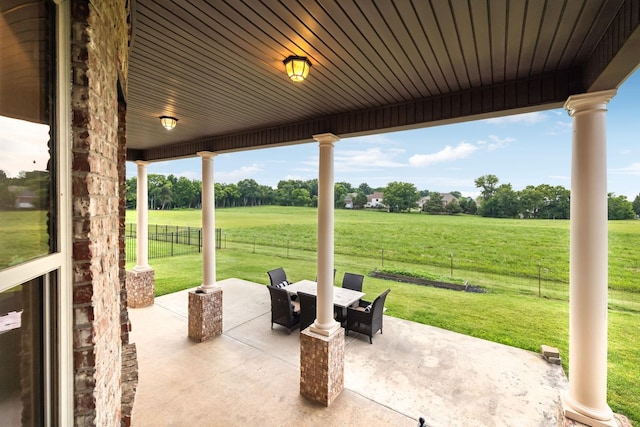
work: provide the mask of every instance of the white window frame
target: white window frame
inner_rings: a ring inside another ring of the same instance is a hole
[[[53,253],[4,269],[0,271],[0,291],[14,287],[39,277],[43,277],[44,287],[44,363],[45,367],[44,380],[44,418],[46,426],[63,425],[73,425],[73,358],[72,263],[71,164],[71,131],[70,114],[71,99],[70,42],[71,38],[70,25],[70,0],[54,0],[56,7],[56,67],[55,74],[56,84],[55,123],[52,124],[56,143],[55,155],[56,169],[56,199],[57,212],[55,216],[57,220],[55,234],[57,251]],[[51,274],[56,274],[57,300],[51,293]],[[52,366],[53,356],[50,351],[55,347],[58,349],[57,366]],[[58,408],[51,408],[52,392],[57,394]],[[58,342],[53,344],[53,329],[58,331]],[[51,418],[56,412],[58,420]],[[52,382],[53,378],[57,378],[57,385]],[[55,311],[52,306],[57,301],[57,306]],[[57,313],[57,318],[53,319],[53,314]],[[57,323],[52,326],[52,319]]]

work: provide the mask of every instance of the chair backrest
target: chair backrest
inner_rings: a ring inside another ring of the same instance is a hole
[[[274,269],[267,272],[268,276],[269,274],[270,282],[271,286],[275,286],[278,285],[284,281],[288,281],[287,278],[286,274],[283,268],[281,266],[280,268]]]
[[[372,306],[371,313],[372,311],[372,316],[375,318],[379,316],[381,317],[383,313],[385,301],[387,296],[390,291],[390,289],[388,289],[382,293],[373,301]]]
[[[317,310],[317,298],[315,295],[302,292],[297,292],[298,300],[300,304],[300,331],[304,330],[314,322],[316,318]]]
[[[289,327],[293,314],[292,306],[290,297],[287,291],[281,288],[271,286],[267,286],[270,292],[271,302],[272,322]]]
[[[364,276],[363,275],[345,272],[342,283],[342,287],[360,292],[362,292]]]

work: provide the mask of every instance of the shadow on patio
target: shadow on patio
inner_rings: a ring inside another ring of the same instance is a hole
[[[557,424],[559,392],[568,385],[561,366],[549,364],[538,354],[416,323],[387,316],[384,320],[384,335],[376,334],[372,346],[367,338],[353,333],[346,338],[344,390],[328,408],[309,401],[299,394],[299,332],[295,329],[290,335],[277,324],[270,330],[270,301],[265,286],[237,279],[227,279],[217,283],[223,288],[223,335],[203,343],[195,343],[187,338],[187,290],[157,298],[154,306],[129,310],[133,329],[130,340],[138,346],[139,380],[132,420],[133,426],[192,426],[369,425],[415,426],[422,415],[430,426],[552,426]]]

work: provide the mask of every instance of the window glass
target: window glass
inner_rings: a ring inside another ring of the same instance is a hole
[[[0,223],[0,269],[47,254],[55,250],[52,231],[54,225],[52,164],[51,139],[53,63],[52,33],[50,1],[17,0],[0,3],[0,130]]]
[[[0,293],[0,418],[2,425],[13,426],[42,426],[44,404],[43,373],[43,278],[38,278]]]

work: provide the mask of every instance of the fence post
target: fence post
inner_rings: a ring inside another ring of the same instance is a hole
[[[187,228],[188,235],[187,233],[188,236],[187,239],[187,245],[190,246],[191,246],[191,229],[189,225]]]
[[[200,253],[202,250],[202,228],[198,229],[198,252]]]
[[[171,233],[171,255],[173,258],[174,254],[174,248],[173,233]]]
[[[450,277],[453,278],[453,252],[450,252]]]
[[[290,241],[288,238],[287,243],[287,258],[289,258],[289,253]]]
[[[538,263],[538,275],[539,299],[541,296],[541,260],[539,260]]]
[[[381,248],[381,265],[383,268],[384,264],[384,248]]]
[[[256,243],[256,236],[254,233],[253,239],[254,237],[253,242],[253,252],[255,255]]]

